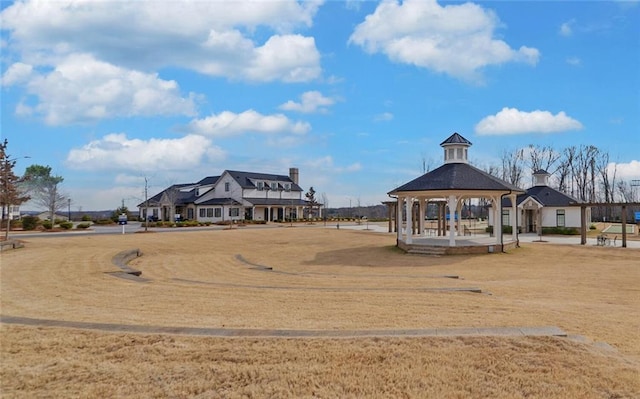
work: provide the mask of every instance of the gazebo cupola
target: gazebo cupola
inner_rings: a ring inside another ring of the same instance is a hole
[[[456,132],[440,144],[444,151],[444,164],[455,163],[468,163],[468,148],[473,144],[466,139]]]

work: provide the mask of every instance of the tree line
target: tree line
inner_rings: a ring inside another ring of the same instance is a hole
[[[557,150],[550,146],[530,145],[526,147],[513,150],[504,150],[500,159],[500,163],[486,166],[485,171],[518,187],[529,187],[524,180],[536,171],[542,169],[548,172],[551,176],[550,183],[552,187],[573,197],[583,202],[601,202],[605,203],[624,202],[640,202],[640,187],[634,184],[633,180],[625,180],[618,177],[617,164],[611,162],[609,153],[593,145],[576,145]]]

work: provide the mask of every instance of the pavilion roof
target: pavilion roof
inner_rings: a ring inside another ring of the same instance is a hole
[[[499,191],[519,193],[525,193],[523,190],[507,182],[477,168],[465,163],[448,163],[413,180],[389,192],[388,194],[395,194],[405,192],[428,191],[461,191],[468,190]]]

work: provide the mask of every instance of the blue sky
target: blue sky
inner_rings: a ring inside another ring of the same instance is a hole
[[[499,163],[502,153],[532,144],[557,148],[587,143],[608,152],[620,179],[640,179],[640,4],[636,2],[579,2],[497,1],[472,3],[423,1],[345,2],[330,1],[206,2],[160,1],[59,1],[51,2],[28,1],[2,2],[1,66],[2,72],[1,136],[8,139],[10,156],[31,156],[18,161],[16,172],[21,174],[29,164],[47,165],[64,178],[63,189],[72,198],[72,210],[115,209],[123,200],[130,209],[143,199],[144,177],[149,180],[150,196],[171,184],[193,182],[227,169],[287,174],[289,167],[299,167],[301,187],[325,194],[330,207],[379,204],[388,191],[422,174],[423,160],[433,169],[443,163],[439,143],[457,131],[473,143],[469,157],[478,168]]]

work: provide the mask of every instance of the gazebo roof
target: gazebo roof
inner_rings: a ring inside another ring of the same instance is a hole
[[[391,191],[387,194],[396,194],[404,192],[429,191],[448,191],[446,190],[461,191],[468,190],[524,193],[524,190],[517,187],[466,163],[448,163],[417,178]]]

